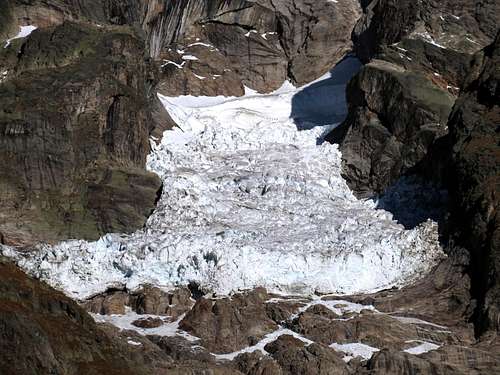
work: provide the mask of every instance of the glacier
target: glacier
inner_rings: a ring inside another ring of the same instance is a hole
[[[269,94],[259,94],[249,89],[244,97],[158,97],[179,127],[166,131],[160,144],[152,143],[152,151],[148,158],[147,168],[161,176],[164,188],[156,208],[144,228],[130,235],[108,234],[94,242],[72,240],[53,245],[41,244],[32,252],[20,252],[4,246],[1,252],[14,258],[22,268],[76,299],[84,299],[113,287],[134,289],[145,283],[166,289],[195,283],[204,290],[223,295],[239,290],[262,286],[275,293],[298,294],[327,293],[348,294],[373,291],[409,283],[429,271],[444,255],[438,241],[437,224],[429,219],[409,231],[394,220],[391,213],[377,208],[373,200],[357,200],[341,175],[341,155],[336,145],[322,142],[322,137],[337,124],[311,125],[311,116],[307,117],[308,126],[298,126],[292,117],[294,98],[308,88],[307,96],[319,109],[337,105],[336,114],[346,114],[344,88],[352,73],[352,60],[347,59],[339,67],[312,84],[298,88],[286,82],[281,89]],[[311,90],[318,82],[321,95],[315,96]]]

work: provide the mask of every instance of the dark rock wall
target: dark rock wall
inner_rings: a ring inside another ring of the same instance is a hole
[[[97,238],[100,234],[111,231],[126,232],[141,227],[154,206],[161,183],[156,176],[143,170],[149,150],[149,135],[154,126],[150,108],[153,100],[154,73],[145,53],[141,40],[129,29],[104,29],[89,25],[66,22],[59,26],[36,30],[27,40],[17,40],[9,47],[2,50],[0,58],[8,74],[0,85],[0,159],[3,167],[0,172],[2,214],[0,218],[0,229],[6,243],[19,244],[40,240],[55,240],[61,238]]]
[[[476,52],[486,45],[492,42],[497,32],[500,9],[500,3],[495,0],[476,1],[464,0],[424,0],[420,1],[404,0],[373,0],[366,6],[364,14],[355,29],[353,36],[356,52],[362,60],[367,61],[379,52],[382,46],[399,42],[408,37],[414,37],[419,34],[423,35],[448,49],[471,53]]]
[[[65,374],[151,374],[153,370],[152,362],[162,359],[166,361],[168,357],[160,354],[158,359],[146,356],[142,359],[130,353],[130,347],[125,340],[117,340],[98,327],[92,318],[72,300],[41,282],[27,276],[15,266],[0,257],[0,373],[16,375]]]
[[[360,196],[379,194],[404,174],[419,173],[450,190],[450,218],[442,233],[454,263],[461,264],[470,277],[472,305],[477,304],[472,317],[478,335],[498,327],[500,294],[498,285],[499,255],[498,206],[499,184],[499,141],[498,50],[498,26],[500,22],[500,3],[496,1],[413,1],[373,0],[363,4],[363,15],[354,30],[353,39],[356,53],[367,64],[348,86],[349,115],[347,119],[327,137],[328,141],[339,143],[343,155],[344,175],[353,190]],[[456,258],[454,254],[463,254],[460,248],[468,250],[470,260]]]
[[[201,0],[143,0],[139,1],[127,0],[86,1],[64,0],[11,0],[3,18],[10,20],[0,31],[3,40],[15,31],[16,24],[33,24],[43,27],[59,24],[66,20],[89,21],[96,24],[129,25],[142,33],[151,57],[161,60],[170,46],[179,44],[184,46],[198,38],[217,47],[226,61],[226,69],[234,71],[243,83],[259,91],[270,91],[279,87],[286,78],[300,84],[311,81],[327,71],[351,49],[351,32],[361,14],[358,0],[349,0],[340,4],[333,2],[319,2],[312,0],[289,0],[277,2],[266,0]],[[190,77],[186,92],[190,91],[190,86],[200,86],[195,77]],[[210,90],[214,90],[213,84],[209,83]]]
[[[217,48],[211,55],[222,58],[225,71],[233,71],[243,84],[259,91],[270,91],[279,87],[286,78],[299,85],[309,82],[323,74],[343,57],[351,48],[351,32],[360,14],[358,1],[351,0],[342,4],[304,0],[291,0],[276,2],[266,0],[250,1],[185,1],[173,1],[170,6],[158,7],[159,12],[145,23],[147,31],[151,54],[155,57],[173,59],[165,50],[171,45],[187,46],[198,39]],[[198,91],[200,86],[212,86],[209,81],[199,82],[193,77],[186,77],[186,71],[170,68],[187,82],[185,92]],[[198,63],[192,63],[190,68],[197,69],[196,65],[214,59],[209,57]],[[225,74],[212,67],[208,71],[219,76]],[[207,76],[207,69],[197,71],[198,75]],[[240,86],[232,94],[242,93]],[[220,85],[226,76],[214,83]]]
[[[446,178],[452,198],[451,218],[455,232],[455,242],[469,250],[471,259],[469,272],[472,280],[472,296],[478,304],[474,318],[478,335],[489,329],[499,330],[500,308],[500,221],[499,213],[500,183],[500,33],[494,43],[476,55],[476,61],[465,88],[456,103],[448,123],[450,131],[449,142],[450,147],[446,152],[451,155],[450,172]]]
[[[351,83],[348,89],[348,98],[350,109],[348,119],[326,139],[339,144],[343,154],[344,174],[352,189],[360,196],[380,194],[403,174],[421,165],[437,140],[447,132],[447,118],[471,65],[473,54],[493,41],[500,18],[500,3],[493,1],[478,2],[469,1],[437,2],[432,0],[412,1],[375,0],[364,4],[363,13],[353,32],[354,48],[357,54],[367,65]],[[392,69],[382,69],[382,65],[392,67]]]
[[[350,82],[347,91],[349,106],[348,119],[328,135],[327,140],[333,143],[341,143],[341,150],[343,154],[343,173],[351,187],[361,196],[368,196],[382,192],[402,175],[422,160],[435,139],[445,133],[446,122],[454,101],[453,96],[437,87],[422,74],[404,69],[397,65],[379,60],[374,60],[363,68],[359,74]]]

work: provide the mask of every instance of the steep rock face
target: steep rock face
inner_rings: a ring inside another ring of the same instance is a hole
[[[43,27],[59,24],[66,20],[90,21],[96,24],[131,25],[143,33],[150,56],[159,60],[169,60],[169,48],[184,48],[199,41],[216,46],[224,60],[223,72],[231,71],[239,77],[240,82],[231,94],[236,95],[241,93],[242,83],[259,91],[270,91],[279,87],[287,78],[299,84],[303,84],[317,78],[342,58],[351,48],[351,31],[362,13],[357,0],[348,0],[340,4],[336,2],[307,0],[289,0],[278,2],[266,0],[224,0],[211,1],[179,0],[175,1],[157,0],[114,0],[82,2],[71,0],[40,1],[2,0],[6,3],[5,24],[0,30],[0,36],[4,39],[15,33],[17,25],[32,24]],[[233,83],[231,75],[227,78],[220,72],[221,66],[213,63],[209,70],[202,74],[195,67],[194,74],[167,70],[165,80],[169,79],[173,72],[179,74],[184,84],[184,94],[200,91],[204,94],[212,94],[221,84],[229,86]],[[202,63],[210,65],[210,60]]]
[[[470,53],[474,53],[490,43],[495,38],[500,16],[500,4],[494,0],[488,0],[479,2],[468,0],[448,0],[444,1],[432,0],[424,0],[416,2],[411,0],[372,0],[365,7],[363,16],[357,24],[353,34],[357,54],[362,60],[367,61],[380,52],[381,47],[399,42],[404,39],[421,39],[452,50]]]
[[[259,91],[270,91],[279,87],[287,78],[298,84],[304,84],[324,73],[344,56],[351,49],[350,34],[360,14],[359,3],[351,0],[341,4],[334,2],[303,0],[289,0],[276,3],[268,0],[248,1],[177,1],[170,6],[164,6],[158,16],[147,21],[151,55],[162,59],[167,63],[173,60],[167,49],[176,46],[177,51],[185,51],[186,47],[202,43],[213,47],[212,56],[217,59],[224,59],[223,64],[207,68],[211,56],[196,55],[200,60],[190,62],[197,76],[169,67],[167,77],[174,73],[181,76],[184,82],[186,93],[190,92],[190,87],[194,86],[195,93],[206,86],[209,94],[219,85],[231,85],[231,73],[226,77],[224,73],[233,72],[238,76],[243,84]],[[234,95],[241,93],[242,88],[240,83],[235,89]],[[177,65],[182,64],[182,56],[177,56]],[[197,64],[206,65],[201,71]]]
[[[368,196],[374,193],[381,193],[404,173],[417,164],[425,155],[435,139],[445,134],[446,122],[454,101],[453,96],[428,80],[424,74],[405,69],[400,66],[380,60],[374,60],[363,68],[359,74],[349,83],[347,90],[347,98],[349,105],[348,119],[330,133],[326,139],[333,143],[339,143],[343,156],[343,173],[351,188],[361,196]]]
[[[154,206],[161,181],[154,175],[143,170],[149,149],[149,135],[154,125],[151,113],[153,98],[154,74],[145,56],[142,43],[130,29],[107,29],[69,22],[59,26],[37,30],[26,39],[17,39],[1,51],[0,62],[5,71],[0,84],[0,158],[2,166],[0,174],[2,213],[0,217],[0,229],[4,242],[18,245],[39,240],[50,241],[67,237],[96,238],[103,233],[113,231],[126,232],[141,227]]]
[[[498,359],[492,356],[487,351],[471,349],[460,346],[448,346],[442,349],[424,354],[420,356],[416,356],[406,353],[393,351],[385,349],[376,354],[371,358],[366,366],[369,374],[378,375],[399,375],[422,374],[450,375],[461,374],[465,375],[494,374],[499,370],[498,363]]]
[[[472,58],[471,54],[455,50],[442,48],[426,41],[418,39],[404,39],[395,45],[387,45],[381,46],[380,51],[376,56],[377,59],[386,61],[404,67],[405,69],[424,74],[428,79],[441,88],[457,96],[459,88],[468,72]]]
[[[500,303],[500,221],[499,216],[500,168],[500,33],[494,43],[476,56],[476,62],[472,69],[464,91],[457,101],[450,118],[448,125],[450,129],[449,144],[452,147],[446,150],[451,157],[451,167],[447,178],[452,199],[451,219],[456,235],[455,242],[469,250],[471,259],[470,270],[472,285],[472,297],[476,299],[478,304],[475,319],[478,335],[489,329],[499,329]]]
[[[157,363],[161,369],[161,361],[168,363],[168,357],[159,350],[156,351],[156,357],[145,355],[143,359],[130,353],[130,348],[125,341],[117,340],[98,327],[90,316],[73,301],[46,285],[25,275],[13,265],[0,258],[0,373],[21,375],[58,374],[64,375],[75,374],[151,374]],[[143,361],[149,362],[147,367]]]
[[[119,25],[132,25],[140,27],[142,15],[148,10],[144,8],[149,1],[120,0],[88,0],[84,1],[72,0],[2,0],[0,3],[2,6],[2,12],[5,22],[0,27],[0,37],[2,40],[15,34],[19,25],[27,25],[32,24],[42,28],[59,25],[66,21],[77,21]]]
[[[193,307],[194,301],[191,297],[191,292],[186,288],[181,288],[168,292],[166,292],[158,288],[149,286],[145,286],[132,292],[123,290],[110,291],[93,297],[87,300],[83,305],[90,312],[97,314],[107,315],[116,314],[125,314],[128,307],[139,314],[148,314],[162,316],[167,316],[173,321],[177,320],[179,316],[183,315]]]
[[[350,85],[348,97],[350,109],[348,119],[326,139],[332,142],[340,143],[343,155],[346,177],[351,187],[361,196],[380,193],[403,174],[415,167],[419,168],[429,151],[438,147],[433,146],[434,141],[446,133],[447,116],[459,91],[471,63],[473,54],[493,40],[500,17],[500,4],[495,1],[476,2],[468,0],[439,2],[434,0],[412,1],[374,0],[363,3],[363,15],[354,29],[353,38],[356,53],[365,63],[376,60],[369,64]],[[388,63],[393,67],[392,72],[384,69],[385,81],[402,81],[398,78],[404,70],[407,77],[413,77],[402,85],[380,84],[380,79],[368,77],[372,75],[380,77],[381,73],[372,74]],[[407,124],[402,129],[398,119],[402,119]],[[392,105],[400,100],[404,103],[401,107]],[[372,90],[365,90],[368,80]],[[374,108],[374,101],[380,104]]]

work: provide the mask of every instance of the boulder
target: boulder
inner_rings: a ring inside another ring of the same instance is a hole
[[[163,325],[164,321],[160,318],[156,318],[148,317],[149,318],[138,319],[132,322],[131,324],[135,326],[135,327],[149,329],[153,328],[157,328]]]
[[[241,354],[234,359],[235,366],[238,370],[247,375],[283,375],[283,372],[279,364],[273,359],[268,356],[264,355],[259,351],[254,352]]]
[[[265,350],[279,363],[282,369],[282,373],[288,375],[299,375],[303,374],[318,375],[337,374],[341,375],[346,374],[350,374],[350,370],[347,364],[342,360],[342,356],[326,346],[317,344],[312,344],[307,346],[300,340],[288,335],[282,335],[275,341],[265,346]]]
[[[127,307],[138,314],[155,315],[168,317],[170,321],[174,321],[187,312],[193,307],[194,301],[191,297],[191,292],[186,288],[181,288],[166,292],[159,288],[146,285],[133,292],[125,290],[116,290],[112,289],[98,295],[92,297],[83,303],[83,306],[92,313],[106,315],[117,314],[122,315],[126,313]]]
[[[446,346],[446,347],[417,356],[403,352],[384,350],[374,354],[366,366],[368,374],[408,375],[413,374],[435,374],[439,375],[464,374],[496,374],[499,369],[498,357],[492,356],[486,352],[478,350],[456,346]]]
[[[149,286],[144,286],[144,287],[132,293],[130,304],[133,310],[139,314],[162,315],[169,316],[171,320],[176,320],[183,314],[189,311],[194,306],[194,301],[191,297],[191,292],[186,288],[181,288],[166,292],[158,288]]]

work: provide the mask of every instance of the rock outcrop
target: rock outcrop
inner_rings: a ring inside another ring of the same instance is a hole
[[[182,315],[188,312],[194,305],[194,301],[191,297],[191,292],[186,288],[180,288],[172,291],[166,292],[158,288],[149,286],[144,286],[132,292],[124,290],[111,290],[105,293],[94,296],[83,303],[83,306],[90,312],[103,315],[121,314],[125,314],[128,308],[139,314],[146,314],[160,316],[168,316],[170,321],[175,321]]]
[[[453,229],[453,240],[456,245],[465,247],[470,253],[471,295],[478,302],[474,318],[478,335],[489,329],[499,330],[500,304],[500,220],[499,216],[500,174],[500,33],[494,43],[476,55],[475,62],[462,93],[456,103],[448,123],[450,132],[446,154],[451,157],[448,171],[443,178],[449,187],[451,198],[451,221]]]
[[[139,1],[123,0],[92,1],[84,4],[68,0],[55,0],[44,2],[35,0],[30,2],[12,1],[5,6],[5,25],[0,31],[0,38],[5,39],[14,33],[19,24],[32,24],[42,27],[52,26],[68,20],[76,20],[90,22],[95,24],[128,25],[141,32],[150,56],[166,67],[163,81],[180,80],[182,84],[174,83],[178,94],[241,94],[243,84],[259,91],[270,91],[279,87],[285,79],[301,84],[311,81],[326,72],[352,48],[351,33],[361,14],[361,9],[357,0],[349,0],[342,3],[307,0],[289,0],[276,3],[268,0],[197,1],[185,0],[171,2],[163,0],[143,0]],[[198,60],[189,60],[191,64],[180,66],[184,61],[181,56],[176,70],[167,61],[174,61],[171,51],[183,51],[193,44],[199,46],[214,46],[211,56],[197,55]],[[227,91],[219,89],[222,84]]]
[[[4,374],[21,375],[60,374],[64,375],[75,374],[151,374],[155,367],[162,368],[161,361],[167,368],[169,358],[158,349],[155,356],[146,355],[141,358],[130,353],[130,346],[126,340],[117,338],[98,327],[91,317],[73,301],[46,285],[25,275],[15,266],[0,257],[0,372]]]
[[[150,48],[153,57],[163,60],[165,81],[173,77],[183,83],[175,85],[186,94],[224,94],[241,95],[244,85],[261,92],[268,92],[278,88],[287,79],[300,85],[309,82],[325,73],[351,49],[351,32],[360,15],[360,7],[357,1],[350,0],[342,3],[305,0],[291,0],[276,2],[266,0],[248,1],[193,1],[185,0],[164,8],[150,23],[156,25],[153,32],[149,34]]]
[[[265,290],[258,289],[245,294],[237,294],[231,297],[213,300],[204,298],[198,300],[191,311],[189,311],[180,323],[180,328],[200,338],[203,346],[215,353],[230,353],[257,343],[265,335],[275,330],[278,326],[266,314],[265,302],[267,295]]]
[[[401,176],[422,160],[435,140],[446,133],[446,122],[454,102],[453,96],[432,83],[424,74],[405,69],[398,65],[380,60],[375,60],[363,67],[360,73],[352,79],[347,88],[347,98],[349,105],[348,118],[325,138],[332,143],[340,143],[343,159],[343,174],[351,188],[361,196],[369,196],[375,193],[381,193]]]
[[[348,89],[349,115],[346,121],[331,133],[327,140],[339,144],[343,154],[344,174],[351,188],[361,196],[380,194],[401,176],[415,168],[419,168],[437,140],[447,133],[447,119],[468,70],[474,54],[493,40],[499,20],[499,2],[487,1],[480,4],[466,0],[458,2],[425,0],[419,2],[407,1],[374,0],[364,4],[364,13],[354,30],[353,37],[356,54],[367,64],[351,83]]]
[[[157,176],[144,170],[147,155],[149,151],[149,136],[154,127],[151,109],[156,98],[153,91],[155,73],[146,56],[142,42],[130,28],[104,28],[81,23],[66,22],[58,26],[37,30],[25,39],[17,39],[0,51],[0,63],[5,71],[0,84],[0,159],[2,166],[0,173],[0,200],[2,208],[0,227],[4,243],[18,245],[69,238],[95,239],[105,232],[129,232],[141,227],[154,207],[162,183]]]
[[[366,366],[369,374],[378,375],[386,374],[389,375],[432,374],[441,375],[464,374],[462,375],[471,374],[477,375],[482,374],[494,374],[500,369],[498,365],[498,359],[492,356],[486,351],[471,349],[460,346],[448,346],[442,349],[417,356],[402,352],[397,352],[386,349],[374,354]]]
[[[356,53],[363,61],[367,62],[380,52],[382,48],[406,39],[420,39],[449,50],[463,52],[471,54],[492,42],[496,35],[500,13],[500,4],[494,0],[487,0],[480,3],[468,0],[424,0],[416,2],[411,0],[372,0],[365,1],[364,14],[356,26],[353,35]]]
[[[321,375],[334,374],[345,375],[350,374],[349,367],[342,359],[341,355],[326,346],[314,343],[306,346],[302,341],[289,335],[283,335],[273,342],[265,346],[265,350],[280,364],[283,374],[290,375],[310,374]]]

